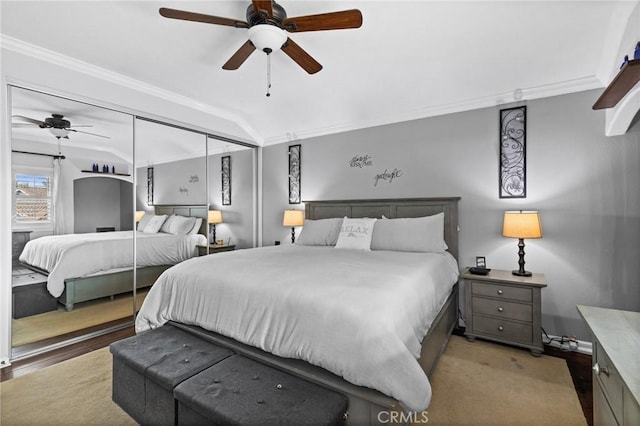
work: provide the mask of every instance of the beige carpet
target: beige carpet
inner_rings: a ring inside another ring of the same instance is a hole
[[[479,341],[471,343],[454,335],[439,364],[432,380],[434,397],[426,415],[429,425],[583,425],[586,423],[564,360],[547,356],[534,358],[526,351]],[[94,352],[0,384],[0,422],[3,426],[20,425],[120,425],[135,424],[111,399],[111,356],[107,347]]]
[[[14,347],[73,332],[127,317],[133,317],[132,312],[133,303],[131,294],[117,295],[113,300],[106,298],[77,304],[72,311],[68,312],[60,304],[58,310],[12,320],[12,346]],[[142,289],[137,291],[137,304],[139,309],[149,289]]]

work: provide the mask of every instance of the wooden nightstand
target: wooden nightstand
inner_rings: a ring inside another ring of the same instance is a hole
[[[213,254],[222,252],[231,251],[235,250],[235,245],[225,245],[209,244],[209,252],[208,254]],[[207,246],[198,246],[199,252],[199,256],[202,256],[207,255],[207,250]]]
[[[487,276],[471,274],[467,269],[462,272],[460,277],[465,280],[465,305],[466,325],[465,334],[471,342],[477,337],[528,348],[534,356],[539,356],[543,351],[541,328],[541,289],[547,286],[544,275],[535,273],[530,277],[521,277],[513,275],[510,271],[492,269]]]

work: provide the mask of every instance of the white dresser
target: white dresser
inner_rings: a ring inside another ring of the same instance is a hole
[[[593,335],[593,401],[594,425],[600,426],[615,425],[640,425],[640,313],[579,305],[577,309],[588,325]]]

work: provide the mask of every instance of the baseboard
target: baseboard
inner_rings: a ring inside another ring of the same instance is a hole
[[[561,343],[560,341],[564,336],[547,335],[543,333],[542,338],[544,344],[553,347],[566,351],[576,352],[581,353],[587,355],[592,355],[592,342],[585,341],[574,339],[567,340],[566,335],[564,338],[566,343]]]

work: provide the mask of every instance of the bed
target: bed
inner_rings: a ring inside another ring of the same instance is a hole
[[[133,231],[103,232],[42,237],[28,242],[20,256],[20,262],[30,268],[47,275],[46,289],[50,295],[64,305],[67,311],[71,311],[76,303],[107,297],[133,291],[134,275],[137,289],[151,286],[160,274],[173,265],[198,255],[198,246],[207,244],[206,229],[207,206],[173,205],[157,205],[155,209],[155,215],[178,216],[203,218],[195,235],[174,235],[162,232],[154,233],[147,233],[136,231],[136,270],[133,269],[134,256]]]
[[[426,216],[443,216],[444,238],[448,251],[435,253],[400,253],[384,250],[361,251],[332,247],[287,245],[229,252],[187,261],[165,272],[150,291],[136,319],[136,332],[143,332],[169,322],[200,337],[347,395],[349,399],[349,424],[381,424],[388,420],[391,411],[409,413],[427,408],[431,395],[428,379],[456,324],[458,300],[457,267],[458,245],[457,198],[429,198],[424,199],[332,201],[306,202],[305,215],[307,220],[338,218],[422,218]],[[357,271],[347,282],[337,283],[345,268]],[[438,265],[437,274],[426,273],[423,264]],[[362,319],[375,325],[368,330],[357,328]],[[215,297],[202,296],[214,286]],[[312,291],[329,295],[329,303]],[[433,305],[433,309],[420,309],[422,302]],[[406,268],[410,273],[397,273],[395,267]],[[378,294],[378,299],[370,299],[366,292]],[[435,301],[418,297],[433,294]],[[441,278],[448,281],[444,286],[436,285]],[[310,275],[321,276],[320,285]],[[283,289],[273,282],[285,282]],[[395,328],[399,323],[410,327]],[[312,299],[324,301],[313,304]]]

